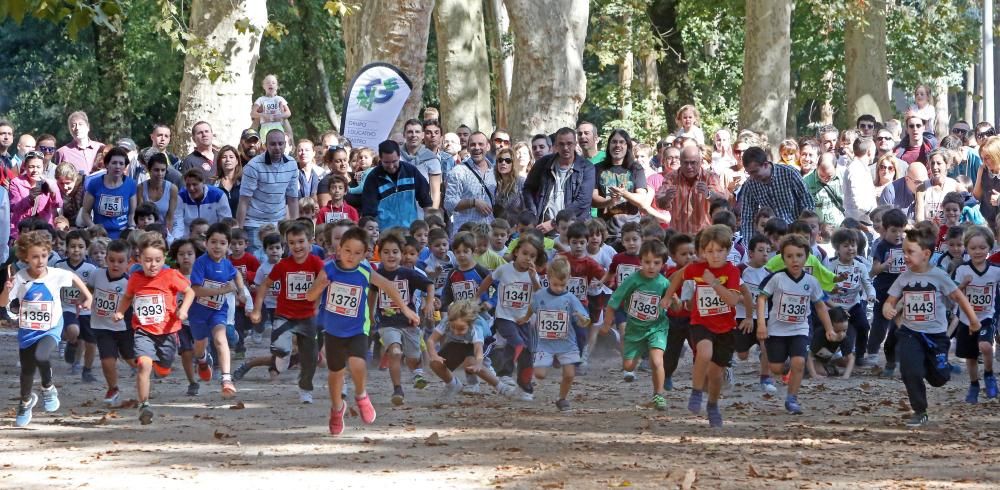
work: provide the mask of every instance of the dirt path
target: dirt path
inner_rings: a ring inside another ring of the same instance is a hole
[[[370,390],[379,416],[374,426],[362,427],[359,417],[350,417],[344,435],[332,439],[326,428],[329,405],[323,372],[318,373],[315,405],[298,405],[293,371],[272,384],[263,369],[252,371],[239,386],[242,409],[219,398],[217,385],[203,385],[201,397],[186,398],[183,374],[154,382],[155,424],[141,427],[132,408],[107,409],[102,406],[104,384],[82,385],[68,375],[65,363],[54,362],[63,407],[56,414],[44,414],[38,407],[29,429],[12,428],[17,392],[16,345],[10,331],[0,332],[0,394],[7,403],[0,430],[0,488],[154,488],[229,485],[251,488],[319,484],[333,488],[381,487],[392,483],[415,488],[671,488],[998,488],[1000,479],[993,464],[998,460],[996,400],[971,407],[962,402],[967,378],[960,374],[945,388],[930,391],[932,426],[915,432],[902,426],[907,410],[901,382],[862,375],[850,380],[806,381],[800,397],[806,411],[802,416],[784,415],[781,396],[766,399],[754,389],[756,363],[737,364],[737,382],[722,403],[726,428],[710,431],[705,420],[686,413],[689,367],[685,362],[675,379],[678,390],[668,393],[668,411],[659,413],[645,406],[650,394],[648,373],[629,385],[620,380],[617,360],[605,359],[593,365],[591,376],[579,377],[572,394],[573,413],[559,414],[553,405],[558,380],[541,381],[534,403],[509,402],[495,395],[465,396],[452,406],[433,406],[442,385],[435,382],[423,391],[407,388],[407,405],[395,409],[388,401],[391,391],[387,373],[372,368]],[[134,383],[123,367],[125,399],[134,398]]]

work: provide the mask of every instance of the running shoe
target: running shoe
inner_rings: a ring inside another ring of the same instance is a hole
[[[638,369],[639,370],[645,372],[649,372],[650,370],[649,363],[648,359],[642,359],[639,364]]]
[[[703,400],[703,393],[704,392],[692,389],[688,404],[688,410],[694,414],[699,414],[701,409],[701,405]]]
[[[915,413],[906,424],[907,427],[912,428],[917,428],[922,427],[928,424],[929,420],[929,416],[925,413]]]
[[[425,389],[428,384],[428,382],[424,376],[420,374],[414,374],[414,380],[413,384],[415,389]]]
[[[881,375],[882,377],[891,378],[895,377],[895,370],[896,368],[894,364],[892,365],[887,364],[885,368],[882,370]]]
[[[520,390],[516,387],[511,385],[502,383],[498,383],[496,387],[497,392],[502,396],[509,398],[515,398]]]
[[[438,399],[440,403],[448,403],[452,401],[456,395],[462,391],[463,387],[462,383],[457,378],[453,378],[451,382],[446,384]]]
[[[120,391],[118,387],[108,388],[104,399],[104,403],[110,407],[113,407],[119,404],[120,398]]]
[[[672,377],[666,377],[665,381],[664,382],[664,387],[663,387],[665,391],[673,391],[674,387],[672,379]]]
[[[245,363],[241,363],[233,373],[232,377],[234,381],[241,381],[250,370],[252,368]]]
[[[87,384],[96,382],[96,379],[93,374],[91,368],[83,368],[81,374],[81,378],[82,382]]]
[[[635,381],[636,377],[636,375],[634,371],[624,371],[623,374],[623,380],[630,383]]]
[[[978,383],[970,383],[967,394],[965,398],[965,401],[970,404],[977,404],[980,390],[980,387]]]
[[[198,375],[201,380],[206,382],[211,381],[212,377],[211,356],[206,352],[205,356],[201,359],[197,361],[197,371]]]
[[[393,390],[393,394],[391,398],[391,401],[394,406],[400,406],[404,404],[404,394],[403,390],[401,386],[395,386]]]
[[[723,425],[723,420],[721,412],[717,403],[708,403],[706,406],[706,411],[709,422],[710,428],[721,428]]]
[[[32,409],[37,404],[38,398],[36,394],[32,392],[27,402],[22,401],[18,407],[15,419],[15,427],[27,427],[32,419]]]
[[[372,404],[368,395],[367,394],[361,398],[355,398],[356,403],[361,416],[362,421],[366,424],[372,424],[376,419],[376,412]]]
[[[555,402],[555,404],[557,408],[560,412],[566,412],[571,410],[571,407],[569,402],[565,399],[560,399]]]
[[[313,398],[312,391],[300,389],[299,392],[299,397],[300,403],[305,404],[313,404]]]
[[[342,401],[343,405],[339,411],[331,408],[330,412],[329,425],[328,423],[330,434],[336,436],[342,434],[344,430],[344,415],[346,411],[346,401]]]
[[[985,389],[987,398],[998,398],[998,386],[996,376],[993,374],[988,374],[984,376]]]
[[[795,395],[789,395],[786,399],[785,403],[785,407],[787,411],[791,414],[796,415],[801,415],[803,412],[801,407]]]
[[[148,402],[143,402],[139,408],[139,418],[141,425],[148,425],[152,423],[154,416],[154,414]]]
[[[667,407],[666,406],[666,401],[662,394],[657,393],[652,396],[652,402],[655,409],[659,411],[665,411]]]
[[[476,382],[477,383],[469,384],[464,384],[461,389],[461,393],[468,395],[480,394],[480,383]]]
[[[777,388],[772,378],[768,377],[759,382],[759,385],[762,391],[767,394],[773,394],[777,392]]]
[[[227,380],[225,379],[221,381],[221,391],[223,398],[232,398],[238,392],[232,380]]]
[[[58,391],[54,385],[47,388],[42,387],[42,393],[43,407],[44,411],[49,413],[57,411],[60,407],[60,401],[58,395]]]
[[[200,387],[199,383],[195,382],[190,382],[186,392],[187,396],[199,396]]]
[[[73,362],[71,366],[69,374],[74,375],[76,375],[81,374],[82,368],[81,364],[77,362]]]

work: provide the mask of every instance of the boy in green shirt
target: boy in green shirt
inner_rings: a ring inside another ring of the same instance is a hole
[[[836,275],[822,264],[821,260],[814,254],[810,253],[803,268],[806,273],[815,277],[819,283],[824,292],[833,292],[837,282],[844,280],[847,277],[841,277]],[[797,220],[790,225],[788,230],[790,234],[797,234],[802,236],[809,240],[811,236],[811,228],[808,223],[802,220]],[[785,264],[780,253],[769,259],[764,268],[773,273],[785,269]]]
[[[664,381],[663,353],[666,347],[668,324],[666,314],[660,306],[660,301],[669,286],[669,282],[661,273],[667,250],[665,245],[660,240],[650,240],[642,245],[639,252],[641,260],[640,270],[627,278],[613,293],[606,308],[601,334],[608,334],[614,323],[615,311],[622,307],[627,316],[623,346],[623,370],[634,371],[643,353],[648,351],[654,393],[652,400],[654,407],[658,410],[666,410],[666,401],[662,393]]]

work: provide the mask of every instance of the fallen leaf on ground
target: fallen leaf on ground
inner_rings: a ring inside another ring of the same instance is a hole
[[[244,402],[240,401],[235,404],[230,406],[229,409],[234,410],[240,410],[245,409],[245,405]]]
[[[234,437],[233,435],[222,432],[219,430],[215,430],[214,435],[215,438],[220,440]]]
[[[438,446],[443,445],[437,432],[433,432],[432,434],[425,439],[424,443],[428,446]]]
[[[748,476],[756,478],[764,477],[764,473],[757,467],[752,463],[748,465]]]

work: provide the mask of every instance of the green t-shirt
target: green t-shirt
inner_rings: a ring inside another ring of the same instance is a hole
[[[629,276],[613,293],[608,304],[614,309],[623,308],[627,316],[627,329],[649,329],[654,327],[663,328],[667,327],[667,318],[665,312],[660,306],[660,302],[670,284],[669,280],[661,274],[657,274],[654,278],[646,278],[640,270]]]
[[[805,272],[814,276],[818,281],[822,289],[827,292],[832,291],[836,283],[836,275],[831,271],[822,265],[821,261],[814,255],[810,254],[807,259],[804,268]],[[784,269],[785,267],[782,256],[778,254],[773,257],[765,264],[765,268],[772,273]]]
[[[606,156],[606,152],[604,150],[600,150],[593,156],[588,159],[591,163],[596,165],[605,160]],[[598,212],[597,208],[591,208],[591,215],[596,218],[598,216]]]

